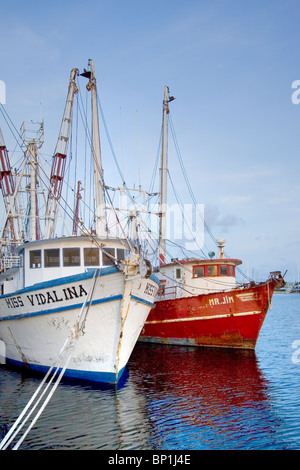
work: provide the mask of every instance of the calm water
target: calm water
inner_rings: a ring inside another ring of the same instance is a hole
[[[265,320],[255,352],[217,350],[138,344],[131,358],[122,384],[117,388],[65,382],[61,382],[53,397],[20,449],[67,449],[140,450],[273,449],[300,449],[300,351],[300,298],[300,294],[274,295],[272,309]],[[2,365],[0,371],[0,427],[4,424],[11,426],[40,383],[41,377],[27,377]]]

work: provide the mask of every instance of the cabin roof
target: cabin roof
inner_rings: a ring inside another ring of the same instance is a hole
[[[242,261],[238,259],[225,258],[213,259],[208,259],[188,258],[190,259],[177,260],[177,259],[171,262],[172,263],[167,263],[160,266],[161,268],[166,267],[172,266],[187,265],[192,264],[190,265],[195,265],[199,266],[204,265],[208,265],[221,264],[225,265],[229,264],[237,266],[243,263],[242,262]]]
[[[74,247],[78,242],[81,246],[83,242],[87,242],[87,246],[101,247],[99,246],[114,247],[121,247],[125,249],[129,249],[129,245],[127,240],[123,239],[113,238],[100,237],[84,236],[68,236],[64,237],[60,237],[47,239],[42,239],[34,241],[27,242],[17,247],[15,251],[17,253],[24,249],[29,247],[32,248],[42,246],[46,246],[57,245],[62,246],[63,242],[68,245],[73,244]]]

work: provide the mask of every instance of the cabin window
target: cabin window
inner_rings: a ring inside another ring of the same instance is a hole
[[[227,276],[228,273],[228,269],[226,265],[220,265],[220,275],[223,276]]]
[[[120,249],[118,247],[117,252],[117,259],[120,261],[124,261],[128,252],[128,250]]]
[[[229,266],[229,276],[235,276],[235,267],[233,266]]]
[[[204,266],[194,266],[194,267],[193,277],[197,278],[200,277],[204,277],[205,273],[204,272]]]
[[[63,251],[63,265],[66,266],[80,266],[80,249],[78,248],[64,248]]]
[[[41,266],[41,250],[30,250],[29,254],[30,262],[30,268],[34,269],[36,268],[40,268]]]
[[[207,267],[207,276],[217,276],[218,274],[218,266],[216,265],[210,265],[208,266]]]
[[[4,284],[1,284],[0,287],[0,295],[4,295]]]
[[[58,267],[60,266],[60,262],[59,249],[45,249],[44,252],[44,266],[47,267]]]
[[[164,296],[166,292],[166,280],[160,280],[160,286],[159,291],[158,293],[162,296]]]
[[[84,262],[85,266],[99,266],[99,249],[97,248],[84,248]]]
[[[103,266],[107,266],[114,265],[115,249],[113,248],[105,248],[105,250],[103,250]]]
[[[180,268],[176,268],[176,279],[181,279],[182,275],[181,270]]]

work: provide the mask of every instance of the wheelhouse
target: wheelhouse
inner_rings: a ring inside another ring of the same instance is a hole
[[[97,238],[91,239],[87,237],[64,237],[38,241],[27,243],[17,248],[13,256],[7,257],[5,266],[2,266],[2,272],[0,275],[0,291],[1,295],[5,294],[42,282],[82,273],[91,269],[100,268],[106,269],[121,264],[129,256],[129,247],[125,241],[119,241],[115,239],[105,239]]]
[[[161,286],[159,296],[160,300],[169,299],[176,297],[188,297],[216,291],[232,289],[236,286],[236,267],[242,263],[239,259],[227,259],[221,258],[219,259],[207,259],[203,260],[197,259],[177,260],[173,260],[173,262],[160,267],[160,280]]]

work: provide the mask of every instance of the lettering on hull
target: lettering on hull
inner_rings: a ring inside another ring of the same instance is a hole
[[[14,296],[5,299],[7,307],[11,309],[16,309],[20,307],[24,307],[27,298],[29,303],[32,307],[37,306],[56,303],[64,301],[67,301],[87,295],[87,292],[81,284],[78,286],[73,286],[64,288],[60,291],[54,290],[32,294]]]
[[[215,298],[209,299],[209,304],[210,306],[221,305],[225,304],[234,303],[234,297],[232,296],[227,296],[227,295],[222,298],[223,299]]]

